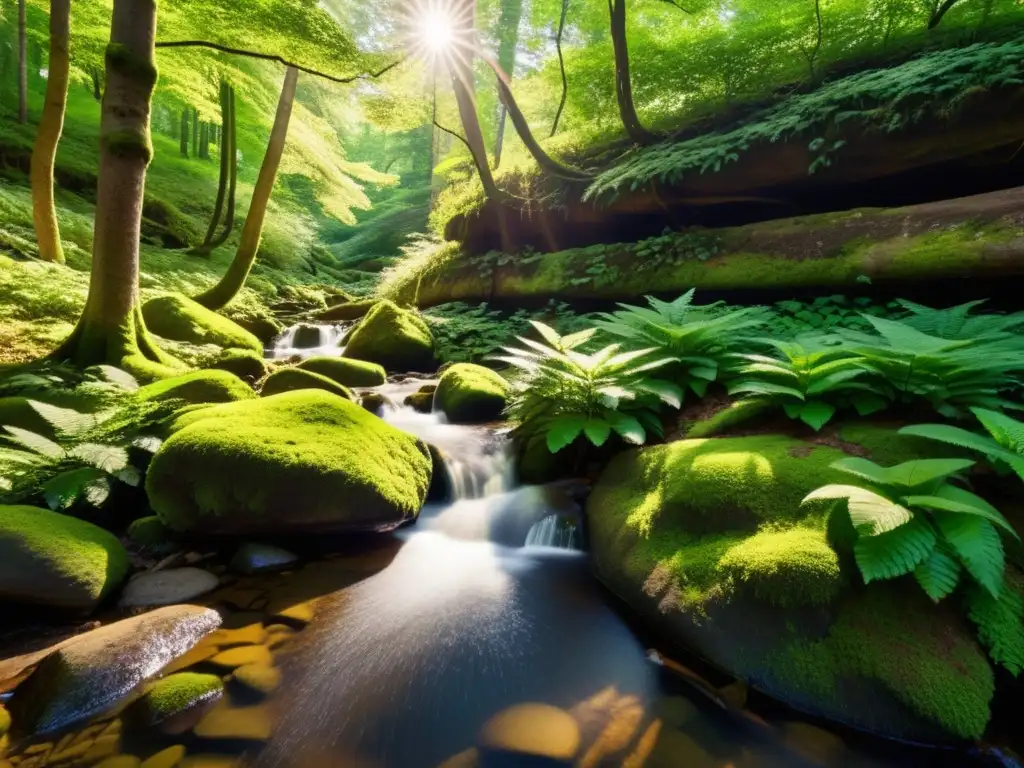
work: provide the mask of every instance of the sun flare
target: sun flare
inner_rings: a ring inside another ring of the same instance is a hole
[[[458,0],[409,0],[404,16],[408,45],[414,55],[426,61],[432,66],[438,66],[451,61],[454,56],[465,56],[464,50],[472,46],[472,15],[467,9],[473,7]]]

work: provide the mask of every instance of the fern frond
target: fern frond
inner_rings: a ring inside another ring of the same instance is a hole
[[[907,523],[886,533],[875,536],[860,536],[854,545],[854,556],[865,583],[895,578],[911,573],[932,554],[937,542],[936,536],[930,525],[921,516],[915,516]]]
[[[991,523],[980,517],[952,512],[936,511],[932,516],[939,530],[971,576],[994,597],[998,598],[1002,589],[1005,564],[1004,552],[1000,536]]]
[[[924,591],[934,602],[938,602],[946,597],[954,591],[959,582],[962,569],[958,560],[947,551],[944,545],[940,542],[927,559],[915,568],[914,573],[915,578]]]

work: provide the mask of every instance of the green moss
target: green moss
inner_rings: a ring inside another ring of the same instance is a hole
[[[150,58],[136,53],[123,44],[112,42],[107,45],[105,56],[106,64],[123,76],[131,78],[148,89],[155,87],[158,77],[158,71],[156,66]]]
[[[173,535],[157,516],[148,516],[136,520],[129,525],[126,534],[128,539],[137,546],[141,548],[154,550],[164,548],[172,543]]]
[[[500,418],[506,405],[509,391],[508,384],[503,377],[494,371],[480,366],[461,362],[452,366],[445,371],[439,382],[435,397],[435,405],[453,423],[476,423],[496,420]]]
[[[56,428],[40,415],[28,398],[17,396],[0,398],[0,427],[9,426],[27,430],[53,439],[56,434]]]
[[[258,381],[266,375],[267,365],[262,355],[247,349],[229,349],[218,359],[209,366],[213,368],[227,371],[248,382]]]
[[[386,374],[384,368],[377,364],[355,359],[324,357],[314,357],[305,360],[299,364],[299,368],[325,376],[340,384],[350,387],[372,387],[386,383]]]
[[[368,299],[366,300],[351,301],[326,309],[318,314],[318,319],[325,321],[348,321],[360,319],[366,315],[377,303],[377,299]]]
[[[148,329],[157,335],[174,340],[200,344],[213,344],[226,348],[248,349],[261,354],[263,347],[259,339],[230,320],[179,294],[169,294],[151,299],[143,305],[142,312]]]
[[[991,667],[967,628],[955,617],[937,620],[937,608],[929,603],[913,583],[899,589],[890,584],[878,584],[845,601],[838,618],[821,641],[800,641],[766,661],[770,672],[795,689],[808,690],[821,699],[830,700],[854,677],[874,681],[925,720],[937,724],[950,734],[966,739],[980,739],[990,718],[989,705],[994,692],[994,681]]]
[[[418,412],[428,414],[433,411],[434,399],[434,392],[429,392],[420,391],[411,394],[406,397],[403,404],[412,408]]]
[[[770,410],[770,406],[762,400],[751,399],[734,402],[708,418],[693,424],[686,433],[687,438],[692,439],[714,437],[728,432],[732,429],[743,425]]]
[[[354,399],[352,392],[346,387],[327,377],[314,372],[297,368],[282,368],[271,374],[264,383],[261,392],[264,397],[297,390],[319,389],[350,400]]]
[[[421,507],[431,479],[430,453],[421,441],[394,428],[348,400],[317,390],[305,390],[194,411],[176,420],[173,433],[154,458],[145,483],[153,509],[172,530],[222,531],[237,535],[271,531],[392,527],[415,516]]]
[[[152,158],[153,150],[147,133],[128,130],[106,132],[102,136],[102,143],[109,152],[117,157],[125,159],[141,159],[148,165]]]
[[[380,302],[365,316],[347,342],[343,357],[363,360],[379,364],[389,371],[424,371],[433,369],[436,364],[434,353],[434,339],[427,324],[413,311],[402,309],[392,302],[384,300]]]
[[[219,698],[223,693],[224,687],[221,679],[218,675],[190,672],[178,672],[161,679],[149,685],[139,700],[132,705],[132,711],[126,714],[127,719],[147,725],[156,725],[197,706]]]
[[[143,401],[155,402],[178,400],[191,404],[222,403],[248,399],[255,397],[253,390],[234,374],[223,370],[202,370],[161,380],[140,388],[137,396]]]
[[[129,563],[127,554],[116,537],[92,524],[64,515],[31,506],[0,506],[0,596],[14,601],[76,609],[91,609],[127,576]]]

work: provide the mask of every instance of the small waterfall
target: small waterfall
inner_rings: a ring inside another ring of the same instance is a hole
[[[299,323],[288,328],[274,341],[270,354],[271,359],[279,360],[294,357],[306,358],[320,356],[339,357],[345,349],[337,345],[347,329],[347,325],[338,325]],[[314,339],[316,332],[318,336]]]
[[[553,547],[565,549],[578,549],[576,538],[576,526],[557,515],[550,515],[532,526],[527,535],[526,546],[536,546]]]

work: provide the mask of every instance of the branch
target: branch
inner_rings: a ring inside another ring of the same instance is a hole
[[[692,15],[694,11],[686,9],[674,0],[660,0],[666,3],[675,7],[684,13]]]
[[[556,134],[559,121],[567,100],[568,85],[562,48],[561,44],[569,5],[569,0],[562,0],[562,5],[560,19],[555,42],[558,56],[562,85],[562,90],[560,102],[552,126],[550,136],[552,137]]]
[[[945,15],[959,0],[945,0],[940,7],[936,7],[930,20],[928,26],[929,30],[933,29],[939,25]]]
[[[291,67],[303,72],[337,83],[350,83],[362,79],[374,79],[379,77],[403,63],[407,59],[406,55],[375,72],[363,73],[344,78],[318,71],[295,63],[275,54],[269,54],[234,48],[210,41],[192,40],[184,41],[159,41],[154,44],[158,48],[170,48],[201,47],[213,49],[224,53],[277,62],[287,67]]]
[[[470,151],[471,155],[473,155],[472,148],[466,138],[456,132],[449,129],[438,123],[436,119],[433,120],[433,125],[442,131],[454,137],[463,143]]]

